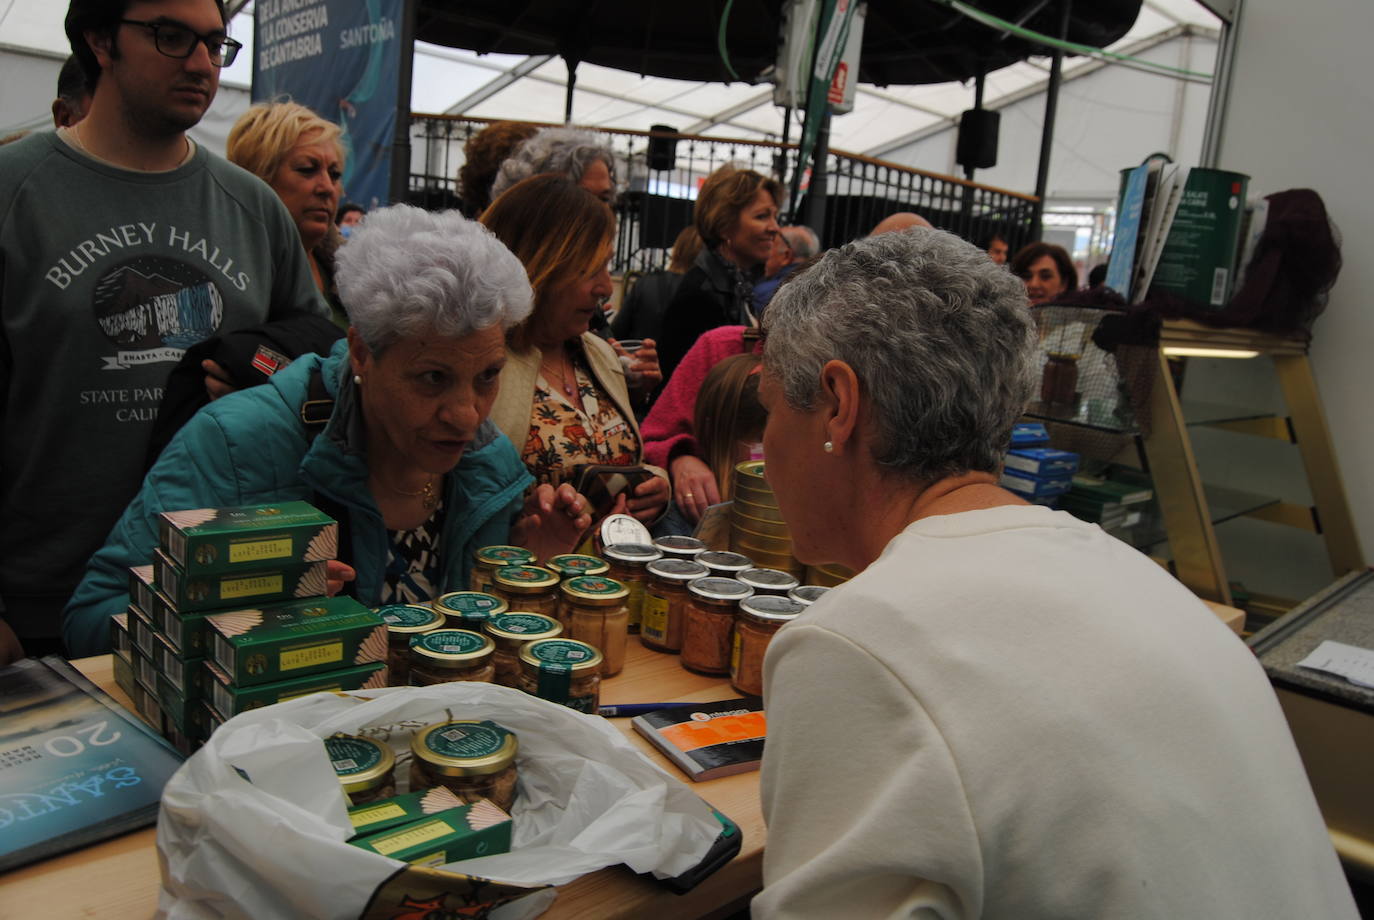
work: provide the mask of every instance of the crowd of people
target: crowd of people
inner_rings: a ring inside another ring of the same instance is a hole
[[[475,548],[494,543],[526,545],[541,558],[572,549],[602,515],[626,512],[662,533],[686,532],[730,491],[728,470],[744,456],[765,456],[767,476],[801,562],[842,564],[859,573],[779,633],[766,658],[767,745],[761,787],[769,834],[757,917],[1354,917],[1354,906],[1280,709],[1255,659],[1190,593],[1146,557],[1069,515],[1023,502],[996,484],[1002,456],[1035,378],[1035,308],[1077,289],[1077,270],[1062,247],[1036,242],[1011,255],[1001,235],[973,246],[910,212],[889,215],[866,237],[826,248],[809,227],[779,225],[784,191],[773,178],[729,165],[706,178],[664,275],[644,278],[609,318],[617,159],[596,132],[498,123],[473,137],[459,182],[468,214],[347,203],[338,127],[288,100],[253,106],[232,129],[226,160],[190,140],[236,50],[220,0],[72,0],[65,24],[74,55],[52,108],[56,127],[0,148],[0,407],[7,436],[0,450],[0,664],[26,654],[108,652],[110,616],[128,606],[128,567],[151,561],[159,511],[306,499],[345,524],[329,587],[371,606],[421,601],[467,586]],[[150,457],[146,449],[173,373],[189,374],[204,396]],[[627,490],[595,504],[579,489],[589,469],[633,468]],[[262,380],[241,376],[227,352],[198,349],[246,335]]]

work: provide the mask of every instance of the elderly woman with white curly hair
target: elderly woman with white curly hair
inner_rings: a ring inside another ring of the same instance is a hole
[[[615,199],[615,159],[604,134],[595,131],[567,126],[557,126],[542,129],[519,145],[501,165],[492,187],[491,196],[493,201],[508,189],[525,179],[542,173],[558,173],[610,205]]]
[[[765,470],[802,562],[844,564],[859,573],[780,630],[766,652],[764,685],[769,727],[760,785],[768,831],[763,891],[753,902],[753,917],[976,918],[1356,917],[1350,893],[1273,691],[1252,654],[1195,597],[1146,556],[1065,513],[1026,503],[998,487],[1000,459],[1031,390],[1035,338],[1024,287],[976,248],[940,231],[916,229],[862,240],[831,252],[779,292],[767,310],[760,396],[769,413],[764,438]]]
[[[510,441],[488,422],[505,359],[505,333],[531,313],[532,291],[520,262],[484,228],[454,212],[434,213],[400,205],[371,213],[340,254],[337,281],[353,325],[328,359],[307,354],[273,376],[268,384],[232,394],[203,409],[175,437],[89,567],[66,612],[64,632],[73,656],[108,650],[109,616],[127,606],[128,567],[150,563],[157,542],[156,517],[160,511],[306,500],[341,520],[340,562],[331,566],[331,590],[344,588],[366,605],[419,601],[467,586],[474,549],[484,545],[514,543],[530,547],[540,557],[570,551],[590,522],[584,499],[568,486],[535,486]]]

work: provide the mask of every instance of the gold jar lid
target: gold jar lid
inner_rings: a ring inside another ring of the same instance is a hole
[[[503,599],[487,593],[472,591],[458,591],[444,594],[432,602],[434,609],[444,614],[451,614],[465,620],[485,620],[492,616],[505,612],[508,608],[507,602]]]
[[[598,673],[603,659],[600,651],[588,643],[566,638],[538,639],[526,645],[520,651],[520,662],[526,674],[537,678],[540,672],[570,674],[576,678]]]
[[[512,764],[518,751],[517,735],[489,720],[455,720],[428,725],[419,730],[412,738],[410,747],[414,756],[425,764],[427,769],[439,775],[455,777],[488,775],[500,772]]]
[[[602,575],[609,571],[609,563],[595,556],[580,554],[563,554],[548,558],[545,562],[545,567],[553,571],[564,579],[587,575]]]
[[[386,625],[391,636],[425,633],[441,626],[447,621],[444,615],[427,606],[404,604],[393,604],[376,608],[374,612],[378,614]]]
[[[621,543],[606,546],[603,551],[603,555],[609,560],[625,565],[644,566],[663,557],[662,551],[648,543]]]
[[[440,629],[414,636],[410,642],[410,655],[414,662],[444,669],[462,669],[479,666],[491,656],[495,647],[493,640],[488,636],[467,630],[451,629]]]
[[[600,575],[587,575],[569,579],[561,585],[561,591],[565,599],[572,603],[583,606],[600,607],[611,607],[622,603],[629,597],[629,588],[622,582]]]
[[[389,745],[373,739],[341,734],[323,740],[327,755],[345,792],[351,794],[368,791],[384,784],[395,765],[395,756]]]
[[[510,611],[490,618],[485,625],[486,633],[503,649],[515,650],[526,643],[537,640],[557,637],[563,633],[563,626],[555,619],[538,613]]]
[[[792,620],[806,609],[803,604],[784,596],[757,594],[741,601],[738,608],[741,619],[769,626],[780,626]]]
[[[522,547],[506,545],[493,545],[478,549],[473,556],[477,565],[489,568],[496,568],[509,565],[520,565],[533,563],[535,559],[534,553]]]
[[[560,578],[553,572],[537,565],[506,565],[495,570],[493,576],[495,584],[509,593],[521,595],[547,593],[559,584]]]
[[[688,590],[695,599],[721,605],[733,605],[751,596],[754,592],[751,587],[735,579],[715,576],[706,576],[691,581],[688,585]]]
[[[664,558],[651,563],[647,567],[648,573],[655,578],[660,580],[677,583],[683,586],[687,583],[698,578],[707,576],[711,573],[706,566],[698,562],[680,559],[670,559]]]

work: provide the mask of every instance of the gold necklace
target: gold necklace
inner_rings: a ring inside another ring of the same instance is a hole
[[[434,478],[427,482],[420,490],[410,491],[400,489],[385,482],[374,473],[374,478],[388,489],[402,496],[410,498],[419,497],[422,505],[427,511],[431,511],[437,506],[439,499],[439,494],[434,484]]]
[[[574,369],[572,382],[568,382],[567,366],[572,362],[568,359],[565,351],[563,355],[563,360],[559,363],[558,370],[558,381],[565,395],[571,400],[575,395],[576,389],[576,378]],[[541,361],[541,369],[548,371],[547,358]],[[546,375],[546,383],[548,378]]]

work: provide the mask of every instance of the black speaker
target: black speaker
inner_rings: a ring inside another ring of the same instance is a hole
[[[999,112],[982,109],[972,109],[963,112],[960,119],[956,151],[956,162],[961,166],[978,169],[996,166],[1000,116]]]
[[[647,165],[650,170],[663,171],[675,168],[677,138],[661,136],[660,132],[674,135],[678,133],[677,128],[670,126],[656,124],[651,126],[647,155]]]

